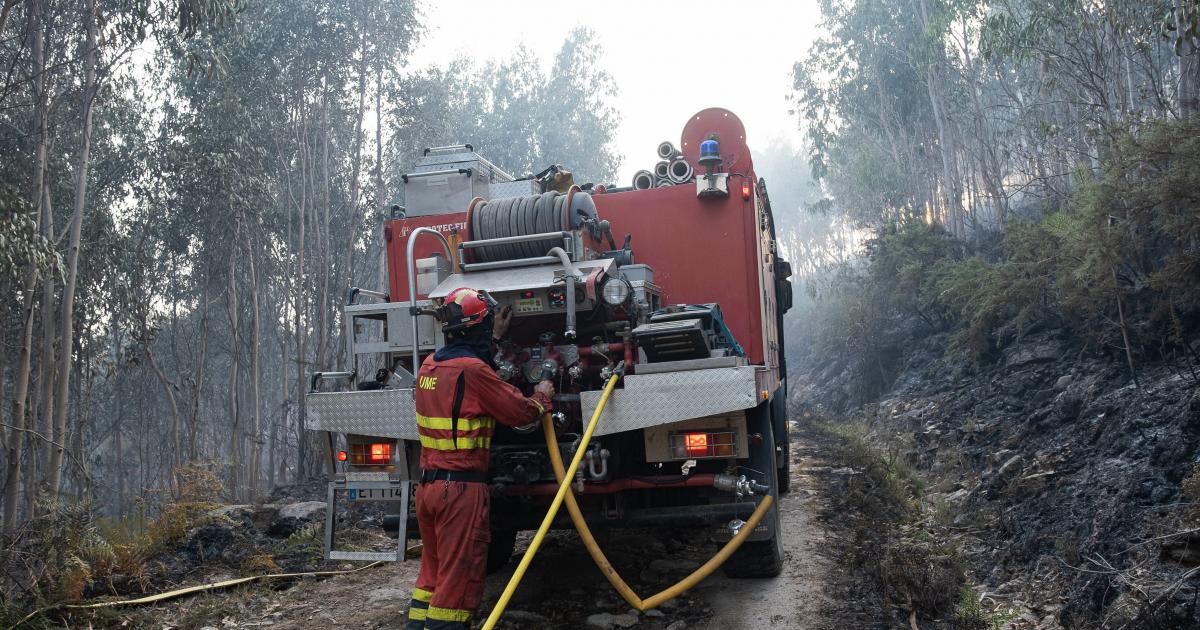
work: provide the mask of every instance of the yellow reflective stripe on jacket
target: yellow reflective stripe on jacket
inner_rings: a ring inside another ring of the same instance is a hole
[[[420,441],[422,447],[437,450],[447,451],[464,450],[469,450],[479,448],[490,448],[491,437],[459,437],[456,446],[454,440],[447,438],[432,438],[421,434]]]
[[[408,617],[410,621],[423,621],[427,619],[428,612],[426,608],[410,607]]]
[[[465,622],[469,620],[472,611],[456,609],[441,608],[430,606],[428,610],[428,618],[436,621]]]
[[[418,588],[414,588],[412,594],[412,599],[421,602],[427,603],[432,600],[433,592]]]
[[[495,419],[487,416],[482,416],[475,418],[460,418],[458,424],[458,430],[461,432],[475,431],[484,428],[495,428]],[[453,430],[453,423],[451,418],[432,417],[416,414],[417,426],[437,430]]]

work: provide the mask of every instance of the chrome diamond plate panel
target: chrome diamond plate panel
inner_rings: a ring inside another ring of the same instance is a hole
[[[411,389],[311,393],[306,396],[308,408],[306,429],[414,440],[420,439],[416,427],[414,402]]]
[[[596,435],[606,435],[679,421],[735,411],[754,407],[758,401],[755,377],[756,368],[752,366],[741,366],[639,375],[630,375],[625,378],[624,388],[614,391],[596,429]],[[586,391],[581,393],[581,402],[585,421],[591,417],[601,396],[601,391]]]

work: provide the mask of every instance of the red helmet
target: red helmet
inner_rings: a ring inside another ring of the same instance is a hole
[[[444,298],[443,303],[439,311],[439,318],[442,322],[443,332],[456,332],[481,323],[498,303],[484,291],[461,287],[452,291]]]

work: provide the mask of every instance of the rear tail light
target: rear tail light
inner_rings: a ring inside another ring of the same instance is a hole
[[[672,434],[670,438],[672,457],[682,459],[691,459],[711,457],[734,457],[736,453],[735,433],[730,431],[712,432],[684,432]]]
[[[343,450],[337,452],[337,461],[344,462],[348,460],[348,453]]]
[[[387,465],[391,464],[392,456],[392,443],[373,443],[371,444],[355,444],[351,445],[351,463],[355,465],[378,466]]]

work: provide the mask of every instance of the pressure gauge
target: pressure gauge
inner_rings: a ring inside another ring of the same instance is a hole
[[[618,278],[611,278],[604,286],[602,292],[603,300],[608,304],[614,306],[622,305],[628,301],[632,292],[630,285],[624,279]]]

